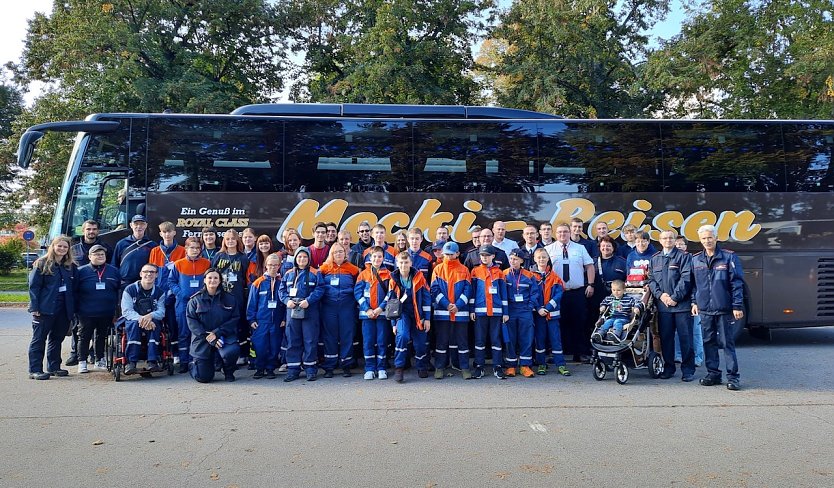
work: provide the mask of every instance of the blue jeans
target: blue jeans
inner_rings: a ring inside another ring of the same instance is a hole
[[[698,366],[702,365],[704,361],[704,354],[703,335],[700,320],[700,316],[694,316],[693,333],[693,345],[695,356],[695,365]],[[679,338],[676,333],[675,340],[675,361],[680,362],[681,360],[681,354]]]
[[[739,377],[733,330],[735,321],[732,314],[713,315],[701,314],[701,324],[703,328],[705,361],[709,376],[720,380],[722,374],[719,368],[719,348],[723,346],[723,353],[728,381],[738,381]]]
[[[622,334],[624,326],[630,321],[625,318],[608,318],[602,325],[600,329],[600,334],[603,336],[613,327],[615,335],[619,338],[622,338]]]

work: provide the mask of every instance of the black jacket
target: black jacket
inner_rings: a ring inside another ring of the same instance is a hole
[[[29,291],[30,301],[29,312],[38,312],[45,315],[55,315],[61,311],[55,308],[58,299],[59,289],[62,285],[66,286],[64,293],[64,306],[67,317],[72,318],[75,313],[75,302],[74,297],[75,281],[77,277],[77,268],[73,264],[70,269],[53,263],[51,275],[41,273],[36,263],[29,275]]]
[[[190,349],[191,356],[198,359],[209,359],[213,357],[213,346],[205,340],[207,335],[212,332],[227,344],[238,342],[237,333],[237,326],[240,319],[239,306],[234,296],[221,290],[213,297],[204,289],[191,297],[188,303],[186,313],[187,323],[192,335],[192,341]]]

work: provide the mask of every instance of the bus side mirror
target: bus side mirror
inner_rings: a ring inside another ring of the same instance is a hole
[[[44,132],[27,130],[21,137],[17,154],[17,162],[20,167],[25,169],[28,168],[37,142],[44,136]]]

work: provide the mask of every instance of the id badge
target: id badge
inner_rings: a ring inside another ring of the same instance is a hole
[[[195,279],[196,280],[190,280],[189,282],[189,286],[192,288],[198,288],[199,286],[199,281]]]
[[[231,282],[237,282],[238,280],[238,278],[236,274],[230,274],[228,278],[228,281]]]
[[[298,292],[298,288],[297,287],[293,287],[289,289],[289,296],[292,297],[296,297]]]
[[[58,292],[66,292],[67,288],[67,286],[65,285],[60,285],[58,289]]]
[[[269,309],[273,309],[277,308],[277,301],[273,300],[269,300],[271,301],[268,301],[268,307]]]
[[[498,293],[497,287],[493,286],[490,286],[489,288],[489,292],[492,296],[493,295]]]
[[[94,289],[99,290],[105,290],[106,288],[106,284],[103,282],[97,282],[95,286],[96,288]]]
[[[334,277],[331,277],[330,280],[330,285],[333,286],[338,286],[339,284],[339,280],[338,276]]]
[[[524,301],[524,297],[523,294],[515,294],[514,297],[514,301],[517,302],[522,302]]]

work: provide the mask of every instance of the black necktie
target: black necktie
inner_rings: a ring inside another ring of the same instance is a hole
[[[567,262],[568,258],[567,244],[563,244],[563,258],[565,261],[563,264],[563,280],[566,284],[570,279],[570,274],[569,263]]]

